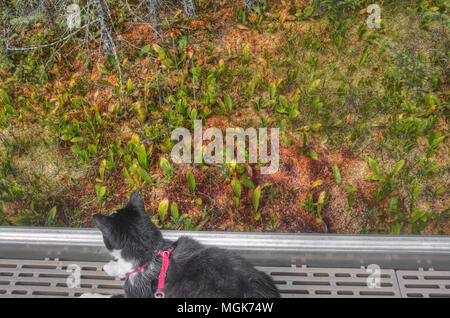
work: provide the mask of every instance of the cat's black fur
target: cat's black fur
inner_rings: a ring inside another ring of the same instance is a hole
[[[122,258],[133,264],[133,268],[138,268],[148,262],[150,263],[142,270],[130,276],[126,281],[124,287],[126,297],[154,297],[163,259],[158,255],[159,251],[173,248],[168,269],[166,276],[164,292],[166,297],[192,298],[197,297],[280,297],[279,292],[269,276],[255,269],[248,261],[231,251],[215,247],[207,247],[188,237],[182,237],[173,243],[164,239],[160,231],[147,214],[144,207],[144,202],[138,191],[134,191],[131,196],[128,205],[109,216],[97,214],[93,216],[98,228],[102,231],[105,244],[108,250],[121,250]]]

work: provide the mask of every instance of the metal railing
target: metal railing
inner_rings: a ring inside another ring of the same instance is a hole
[[[217,246],[234,250],[254,263],[261,266],[277,266],[306,265],[316,267],[359,267],[377,263],[381,268],[404,269],[432,268],[436,270],[450,270],[450,236],[374,235],[353,235],[269,233],[207,232],[163,231],[163,235],[166,239],[174,240],[183,235],[192,237],[204,244]],[[0,258],[29,259],[57,258],[63,260],[105,261],[111,259],[104,246],[101,234],[97,229],[78,228],[0,227]]]

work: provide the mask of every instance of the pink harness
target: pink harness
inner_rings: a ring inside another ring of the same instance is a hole
[[[158,282],[158,286],[156,291],[154,295],[156,299],[157,298],[163,298],[165,297],[164,288],[166,272],[167,272],[169,265],[169,259],[170,255],[173,250],[172,248],[171,248],[166,251],[160,251],[158,255],[162,257],[162,266],[161,271],[159,275]],[[130,275],[138,272],[145,268],[149,263],[148,261],[147,263],[136,269],[131,272],[125,274],[126,279],[128,279]]]

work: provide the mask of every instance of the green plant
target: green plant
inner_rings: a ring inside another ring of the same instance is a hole
[[[235,196],[233,199],[233,203],[236,209],[238,207],[240,198],[241,198],[242,187],[240,181],[235,177],[234,176],[231,184],[235,195]]]
[[[256,220],[259,220],[261,216],[260,212],[259,214],[258,211],[260,202],[261,192],[261,187],[259,186],[254,190],[253,199],[253,207],[255,214],[254,216]]]
[[[342,187],[347,193],[347,201],[349,208],[349,212],[351,212],[351,208],[352,208],[355,202],[356,196],[355,198],[355,193],[357,189],[356,187],[351,184],[347,184]],[[337,184],[341,187],[342,183],[342,179],[341,174],[339,169],[335,164],[332,169]]]
[[[192,195],[195,195],[195,189],[196,187],[195,178],[192,172],[190,171],[188,171],[186,175],[187,180],[189,189]]]
[[[276,214],[272,214],[270,219],[270,223],[266,228],[267,232],[268,231],[274,232],[275,230],[275,228],[278,218]]]
[[[365,0],[341,0],[337,1],[331,0],[314,0],[313,3],[314,8],[315,8],[321,12],[327,13],[330,18],[335,19],[339,18],[341,16],[345,16],[353,13],[357,10],[361,9],[366,2]]]
[[[335,164],[332,168],[335,179],[338,185],[341,185],[342,181],[342,180],[339,168],[338,168]]]
[[[254,183],[248,178],[244,176],[242,178],[242,184],[248,188],[251,189],[255,189]]]
[[[246,45],[243,49],[243,62],[244,64],[248,64],[250,60],[250,54],[248,45]]]
[[[321,223],[322,221],[322,211],[324,207],[327,202],[326,196],[326,192],[325,191],[321,191],[317,200],[315,203],[313,198],[312,193],[308,193],[306,201],[301,203],[300,205],[306,207],[307,210],[309,214],[310,213],[316,214],[317,221]]]
[[[226,93],[224,100],[224,104],[227,112],[230,113],[231,113],[232,109],[232,102],[231,97],[227,94]]]
[[[160,160],[160,166],[165,173],[170,176],[173,174],[174,170],[171,164],[163,157],[161,157]]]
[[[368,162],[370,169],[376,174],[372,175],[366,176],[366,179],[377,182],[381,185],[376,192],[376,200],[379,201],[384,197],[389,194],[398,189],[398,182],[397,175],[403,167],[406,161],[401,160],[396,164],[391,173],[386,175],[382,175],[378,164],[373,158],[369,158]]]
[[[106,186],[104,186],[105,176],[104,176],[106,165],[106,160],[102,160],[101,166],[99,168],[99,177],[96,181],[98,182],[95,185],[96,192],[97,196],[97,203],[99,203],[101,199],[102,199],[106,192]]]
[[[351,208],[352,208],[355,202],[355,197],[356,187],[350,184],[348,184],[343,187],[347,192],[348,193],[347,197],[347,200],[349,208],[349,212],[351,212]]]
[[[169,206],[169,201],[166,199],[165,199],[159,203],[158,211],[159,217],[161,222],[164,222]]]
[[[128,142],[125,149],[115,149],[122,155],[125,164],[123,168],[123,175],[135,188],[139,188],[145,183],[152,185],[154,184],[153,179],[147,171],[152,163],[150,159],[152,155],[153,147],[151,146],[147,149],[139,142],[139,138],[137,135],[133,135],[132,139]]]
[[[53,207],[48,213],[45,224],[45,226],[50,226],[54,224],[57,210],[56,207]]]

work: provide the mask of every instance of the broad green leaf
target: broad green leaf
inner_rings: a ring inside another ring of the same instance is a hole
[[[254,191],[253,200],[253,207],[255,212],[257,212],[259,207],[259,203],[261,194],[261,189],[259,185]]]
[[[97,155],[97,146],[95,144],[91,144],[89,145],[88,146],[88,152],[93,155]]]
[[[196,120],[197,116],[197,109],[193,108],[190,114],[191,121],[192,119],[193,121]]]
[[[341,185],[342,181],[341,176],[339,169],[335,164],[333,167],[333,173],[335,178],[338,185]]]
[[[13,224],[17,226],[28,226],[33,225],[33,219],[31,215],[24,215],[26,216],[21,216],[13,219]]]
[[[195,190],[196,186],[195,182],[195,178],[192,172],[190,171],[188,171],[186,176],[188,184],[189,189],[192,194],[195,194]]]
[[[6,104],[11,104],[11,101],[7,93],[4,89],[0,89],[0,97],[2,98],[2,102]]]
[[[269,183],[264,183],[262,187],[260,188],[263,189],[272,185],[272,183],[268,182]]]
[[[98,70],[103,74],[108,75],[112,74],[102,65],[98,65]]]
[[[230,96],[231,95],[226,94],[224,97],[224,104],[227,112],[230,113],[232,110],[232,100]]]
[[[236,209],[238,207],[239,203],[239,198],[237,197],[233,197],[233,204],[235,207]]]
[[[117,86],[113,84],[108,81],[104,80],[100,80],[100,82],[101,84],[115,88]]]
[[[398,199],[394,197],[390,199],[389,204],[389,209],[391,213],[393,212],[397,212],[398,210]]]
[[[170,175],[172,173],[173,169],[173,168],[169,162],[163,157],[161,157],[160,160],[160,166],[165,173]]]
[[[439,186],[435,191],[436,196],[437,195],[443,193],[446,189],[447,188],[443,185]]]
[[[391,233],[389,234],[400,234],[401,226],[402,225],[398,222],[395,222],[391,224]]]
[[[153,181],[149,173],[142,168],[140,167],[138,167],[137,170],[138,175],[147,183],[149,184],[153,184]]]
[[[318,87],[320,83],[321,79],[317,79],[315,80],[311,83],[311,84],[309,88],[309,91],[312,91]]]
[[[412,223],[416,222],[420,219],[427,215],[428,212],[420,209],[413,209],[413,211],[411,215],[411,221]]]
[[[377,162],[373,159],[369,157],[368,162],[369,166],[374,173],[378,176],[380,175],[380,170]]]
[[[412,199],[413,203],[415,202],[419,195],[420,191],[420,185],[419,185],[417,177],[412,181]]]
[[[53,224],[54,218],[55,220],[56,213],[57,211],[56,206],[52,208],[49,212],[47,217],[46,224],[48,226],[52,224]]]
[[[85,138],[81,137],[74,137],[70,140],[72,143],[83,142],[87,142],[87,140]]]
[[[314,11],[314,8],[312,7],[307,7],[304,11],[302,17],[305,18],[306,18],[312,15]]]
[[[318,154],[316,152],[312,151],[309,153],[309,156],[314,160],[318,160]]]
[[[253,189],[255,189],[254,183],[248,178],[244,176],[242,178],[242,184],[248,188]]]
[[[295,108],[293,108],[289,113],[289,119],[294,119],[301,113]]]
[[[146,45],[141,48],[141,53],[142,55],[145,54],[149,53],[151,49],[152,48],[148,45]]]
[[[393,172],[392,173],[393,176],[396,176],[398,173],[403,167],[405,162],[404,160],[400,160],[396,165],[394,168]]]
[[[364,64],[365,63],[368,56],[368,46],[366,45],[363,51],[363,54],[359,62],[359,64],[360,66]]]
[[[144,145],[138,145],[136,148],[137,158],[139,163],[142,168],[147,169],[148,167],[148,160],[146,151]]]
[[[114,55],[108,54],[107,57],[108,65],[109,63],[110,67],[114,67],[115,65],[115,60],[113,56]]]
[[[284,131],[281,132],[281,133],[283,141],[284,142],[286,146],[290,146],[292,143],[290,139],[288,138]]]
[[[105,194],[106,192],[106,187],[101,183],[97,183],[95,186],[97,197],[97,201],[100,201]]]
[[[250,56],[249,47],[250,46],[246,45],[243,50],[243,54],[245,63],[248,63],[250,59]]]
[[[169,205],[169,201],[166,199],[165,199],[159,203],[158,211],[160,218],[160,219],[162,223],[165,219],[168,209]]]
[[[127,90],[128,94],[131,94],[133,89],[133,86],[131,78],[129,78],[127,82]]]
[[[278,98],[281,105],[285,110],[288,109],[289,106],[288,103],[287,99],[282,95],[281,94]]]
[[[272,101],[275,97],[276,91],[276,87],[275,83],[271,83],[269,87],[269,97]]]
[[[171,215],[174,219],[178,219],[179,217],[179,212],[177,204],[174,201],[171,205]]]
[[[323,182],[322,180],[318,179],[319,180],[315,180],[312,185],[311,188],[311,190],[318,186],[322,184]]]
[[[358,189],[356,187],[351,184],[348,184],[343,187],[346,191],[350,192],[354,192]]]
[[[384,181],[385,179],[384,177],[377,175],[368,175],[370,176],[366,176],[365,179],[375,181]]]
[[[236,177],[233,177],[232,184],[232,188],[236,196],[237,196],[239,200],[241,196],[242,189],[241,185],[239,181]]]
[[[350,192],[348,195],[347,199],[348,201],[349,208],[350,208],[354,205],[355,201],[355,194],[354,192]]]

